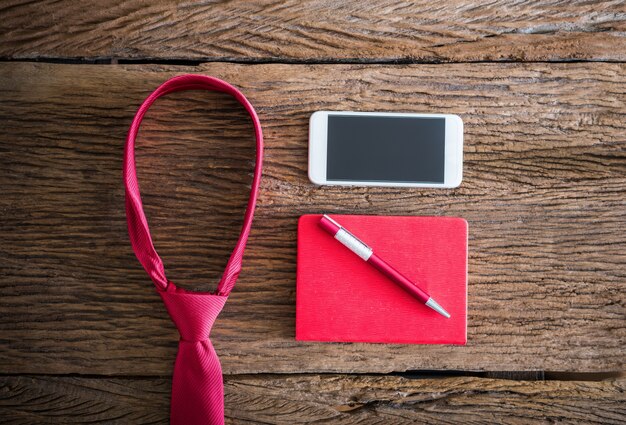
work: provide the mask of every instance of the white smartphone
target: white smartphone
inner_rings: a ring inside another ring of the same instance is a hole
[[[314,184],[327,185],[425,187],[452,188],[459,186],[462,180],[463,158],[463,122],[459,116],[448,114],[428,114],[361,112],[318,111],[312,114],[310,121],[308,170],[310,179]]]

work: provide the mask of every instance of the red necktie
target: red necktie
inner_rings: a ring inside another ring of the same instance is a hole
[[[127,136],[125,151],[123,175],[126,191],[126,214],[130,239],[134,252],[153,282],[180,334],[179,348],[174,368],[170,417],[171,424],[224,424],[224,413],[223,383],[220,362],[209,339],[209,335],[213,324],[223,307],[238,277],[241,267],[243,254],[250,230],[259,187],[262,167],[263,138],[259,119],[251,104],[237,89],[225,82],[212,77],[197,75],[183,75],[168,80],[155,90],[141,105],[133,120]],[[250,197],[238,241],[230,257],[215,294],[188,291],[177,287],[166,278],[163,264],[153,245],[147,221],[143,210],[136,173],[134,153],[135,139],[145,113],[156,99],[169,93],[183,90],[211,90],[230,94],[242,104],[252,118],[256,139],[256,162]]]

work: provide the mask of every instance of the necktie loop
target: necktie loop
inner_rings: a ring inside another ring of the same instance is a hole
[[[256,159],[250,194],[238,240],[232,252],[217,288],[216,294],[227,296],[233,288],[241,269],[244,251],[250,231],[259,190],[261,176],[263,153],[263,137],[260,121],[252,105],[242,93],[230,84],[214,77],[190,74],[174,77],[164,83],[146,98],[138,110],[132,122],[127,136],[124,155],[123,176],[126,190],[125,195],[126,212],[130,241],[138,259],[154,283],[158,290],[167,290],[169,282],[165,274],[165,269],[162,261],[153,245],[140,194],[135,162],[135,141],[143,118],[152,104],[159,98],[173,92],[191,90],[206,90],[226,93],[234,97],[246,110],[251,118],[254,129],[256,142]]]

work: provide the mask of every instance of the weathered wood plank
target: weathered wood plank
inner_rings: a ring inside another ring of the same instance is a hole
[[[153,2],[144,0],[75,2],[70,0],[34,2],[15,0],[4,2],[0,10],[0,56],[11,58],[79,58],[178,59],[289,60],[436,61],[483,61],[626,60],[626,5],[621,1],[572,1],[554,0],[525,2],[460,0],[437,3],[429,1],[405,2],[400,0],[323,2],[298,0],[229,2]]]
[[[0,371],[14,373],[74,373],[165,376],[170,373],[176,347],[177,334],[127,242],[120,166],[125,132],[140,101],[165,78],[189,70],[219,76],[240,87],[258,109],[266,134],[265,167],[259,206],[241,277],[212,333],[226,373],[344,371],[375,372],[418,369],[596,371],[623,370],[626,335],[624,280],[626,276],[626,215],[625,64],[472,64],[404,66],[330,66],[213,64],[196,68],[149,66],[79,66],[7,63],[0,65],[0,119],[3,124],[0,148],[1,221],[0,226]],[[470,225],[469,342],[466,347],[401,345],[299,343],[294,341],[296,220],[300,214],[319,212],[463,216]],[[252,168],[253,136],[243,110],[219,94],[174,94],[151,109],[142,129],[137,156],[143,196],[157,246],[172,280],[190,288],[214,288],[240,223]],[[317,109],[451,112],[462,114],[466,125],[465,180],[457,190],[314,187],[306,177],[308,115]]]
[[[450,423],[478,424],[487,423],[514,424],[535,423],[540,420],[549,423],[623,424],[626,419],[626,380],[620,379],[599,382],[519,381],[472,378],[422,379],[417,380],[388,376],[304,375],[270,376],[225,376],[226,423],[291,424],[320,422],[338,424],[417,424]],[[52,423],[92,423],[96,422],[146,424],[167,423],[170,381],[165,379],[109,379],[24,376],[20,377],[0,377],[0,408],[3,422],[15,424]]]

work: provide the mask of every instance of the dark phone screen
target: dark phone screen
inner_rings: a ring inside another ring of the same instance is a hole
[[[445,149],[445,118],[388,117],[381,116],[328,115],[327,151],[327,180],[346,181],[429,183],[444,183]]]

